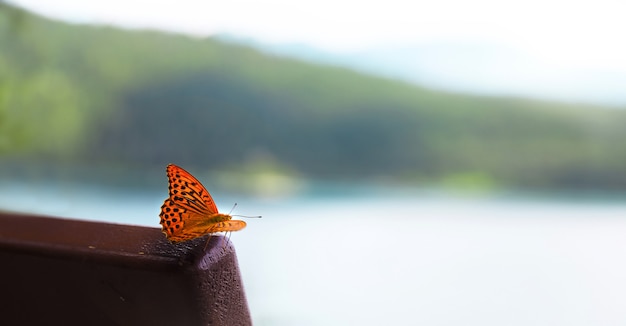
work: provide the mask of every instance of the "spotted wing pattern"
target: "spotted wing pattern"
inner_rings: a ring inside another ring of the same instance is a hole
[[[208,191],[198,180],[185,170],[173,164],[169,164],[166,170],[169,182],[169,196],[161,207],[160,223],[167,238],[173,242],[187,241],[210,233],[226,231],[236,231],[245,227],[245,222],[237,220],[232,220],[230,215],[218,213],[216,205]]]
[[[169,164],[166,169],[169,182],[169,198],[184,206],[188,206],[197,212],[203,214],[214,214],[219,212],[211,196],[204,186],[192,175],[184,169],[173,164]]]

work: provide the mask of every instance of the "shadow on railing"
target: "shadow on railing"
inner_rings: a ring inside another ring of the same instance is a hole
[[[52,324],[75,325],[252,325],[234,248],[223,236],[212,236],[205,250],[206,237],[175,245],[168,242],[160,229],[143,227],[82,221],[0,212],[0,259],[2,266],[0,277],[2,325],[48,325]]]

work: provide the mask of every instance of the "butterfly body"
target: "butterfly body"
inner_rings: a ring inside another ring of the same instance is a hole
[[[194,177],[183,169],[173,164],[169,164],[166,169],[169,183],[169,196],[161,207],[160,220],[164,233],[170,242],[180,242],[194,239],[211,233],[220,232],[237,231],[243,229],[246,225],[245,221],[233,220],[230,215],[219,213],[211,196],[204,186]]]

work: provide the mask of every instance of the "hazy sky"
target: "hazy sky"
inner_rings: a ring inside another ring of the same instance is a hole
[[[224,1],[162,0],[141,1],[137,0],[11,0],[24,7],[51,16],[75,22],[104,23],[132,27],[147,27],[178,31],[205,36],[217,33],[227,33],[254,38],[268,42],[299,42],[334,51],[348,51],[364,47],[386,44],[399,44],[446,40],[479,41],[492,41],[523,49],[528,52],[564,64],[603,66],[626,71],[626,18],[626,2],[601,0],[580,1],[564,0],[533,0],[513,1],[491,0],[446,0],[426,1],[404,0],[368,1],[358,0],[228,0]]]
[[[206,0],[202,1],[186,0],[9,0],[14,3],[41,14],[73,22],[108,24],[133,28],[153,28],[203,36],[223,33],[267,43],[297,43],[314,47],[324,51],[344,54],[370,48],[412,46],[433,43],[496,44],[521,52],[538,62],[526,72],[520,67],[514,67],[518,70],[498,70],[511,80],[526,82],[527,94],[532,95],[560,83],[568,90],[566,97],[585,99],[609,97],[622,98],[621,102],[626,102],[626,85],[622,86],[620,81],[626,80],[626,1],[618,0],[525,0],[521,1],[491,0],[434,0],[430,1],[406,0],[365,1],[361,0]],[[541,74],[546,66],[552,71],[576,70],[573,74],[562,73],[559,80],[548,80],[553,76]],[[486,81],[488,88],[504,84],[501,80]]]

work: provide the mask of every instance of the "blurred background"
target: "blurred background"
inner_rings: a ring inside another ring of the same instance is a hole
[[[369,1],[134,1],[0,0],[0,209],[82,219],[159,227],[158,211],[167,194],[166,164],[175,162],[203,181],[224,213],[237,203],[236,214],[264,216],[248,221],[248,228],[231,236],[238,253],[251,312],[256,325],[622,325],[626,323],[626,103],[626,49],[622,34],[626,27],[623,4],[612,1]]]

